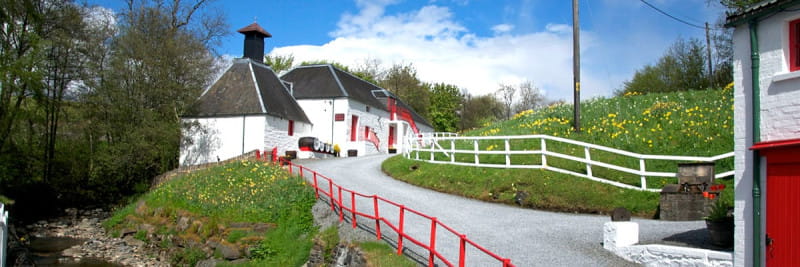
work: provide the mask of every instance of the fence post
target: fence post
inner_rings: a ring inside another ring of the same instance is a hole
[[[3,203],[0,203],[0,238],[3,240],[0,240],[0,266],[6,266],[7,249],[6,249],[8,233],[8,228],[7,224],[8,218],[8,213],[5,209]]]
[[[476,139],[473,140],[474,146],[474,157],[475,165],[479,165],[480,164],[479,159],[479,149],[478,140]]]
[[[300,177],[304,178],[303,169],[304,167],[299,165],[297,166],[300,166],[299,171],[299,173]]]
[[[466,241],[466,237],[464,234],[460,234],[462,235],[459,235],[460,244],[459,245],[459,267],[464,267],[465,265],[465,251]]]
[[[317,176],[317,172],[313,171],[312,170],[313,176],[313,183],[315,191],[315,198],[318,199],[319,199],[319,190]]]
[[[342,187],[338,185],[337,184],[338,192],[338,198],[339,216],[339,221],[342,222],[343,220],[343,210],[342,191]]]
[[[288,165],[289,171],[290,176],[293,175],[293,166],[291,161],[288,161]]]
[[[450,157],[451,163],[453,163],[455,162],[455,149],[454,140],[452,139],[450,140],[451,148],[451,159]]]
[[[335,211],[335,207],[334,203],[335,201],[333,195],[333,184],[331,179],[326,179],[328,180],[329,188],[329,197],[331,206],[331,210],[334,211]]]
[[[547,163],[546,152],[547,152],[546,145],[546,140],[545,138],[541,138],[541,164],[543,167],[547,167]]]
[[[357,225],[356,219],[357,221],[356,214],[356,208],[355,197],[355,193],[351,191],[351,205],[352,211],[351,209],[352,219],[352,227],[355,229]]]
[[[641,183],[640,181],[642,190],[643,189],[647,189],[645,172],[646,172],[645,160],[642,158],[640,158],[640,163]]]
[[[376,232],[376,236],[377,240],[381,240],[380,220],[379,211],[378,200],[377,195],[373,195],[374,209],[375,214]]]
[[[510,146],[509,139],[505,139],[504,141],[505,149],[506,154],[505,155],[506,167],[509,167],[511,162],[510,157]]]
[[[435,247],[436,235],[436,231],[437,219],[438,218],[434,217],[430,220],[432,220],[431,225],[430,239],[429,252],[429,266],[434,266]]]
[[[430,161],[434,161],[435,147],[436,143],[436,139],[434,138],[433,137],[430,147]]]
[[[403,242],[403,238],[404,232],[403,234],[404,224],[404,220],[405,206],[401,204],[400,209],[399,218],[398,239],[398,252],[397,250],[398,255],[402,255],[403,248],[402,244]]]
[[[584,147],[585,155],[585,159],[587,160],[586,165],[587,174],[589,178],[591,178],[593,177],[592,170],[592,164],[589,162],[591,162],[590,149],[589,147]]]

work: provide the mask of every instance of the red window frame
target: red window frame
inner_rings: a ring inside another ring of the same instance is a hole
[[[294,122],[293,120],[289,120],[288,123],[288,136],[293,136],[294,132]]]
[[[357,128],[358,122],[358,116],[354,115],[353,114],[351,121],[351,132],[350,141],[358,141],[356,140],[357,136],[357,132],[358,126]]]
[[[800,70],[800,19],[795,19],[797,20],[790,21],[788,27],[789,25],[789,70],[793,72],[794,71]]]

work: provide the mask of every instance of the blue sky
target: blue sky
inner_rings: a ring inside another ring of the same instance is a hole
[[[242,56],[242,38],[235,30],[256,21],[274,36],[266,42],[266,52],[275,55],[292,55],[298,60],[332,60],[355,67],[370,59],[378,60],[385,69],[396,63],[414,64],[422,81],[453,83],[476,95],[494,92],[500,83],[513,84],[529,80],[545,92],[548,98],[570,100],[572,95],[572,19],[571,0],[428,0],[422,1],[400,0],[289,0],[249,1],[218,1],[212,6],[226,12],[231,33],[224,40],[219,52],[234,57]],[[608,96],[638,69],[657,60],[668,46],[678,38],[704,38],[704,31],[666,17],[637,0],[580,0],[582,76],[582,99],[597,96]],[[651,4],[677,17],[695,24],[714,23],[723,11],[717,1],[695,0],[646,0]],[[115,10],[121,5],[121,1],[89,1]]]

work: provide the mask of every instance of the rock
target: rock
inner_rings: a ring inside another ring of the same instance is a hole
[[[219,244],[216,248],[222,255],[224,259],[229,260],[234,260],[239,259],[243,256],[239,250],[235,245],[231,244]]]
[[[121,238],[126,236],[135,234],[138,231],[128,228],[123,228],[120,232],[120,236]]]
[[[132,236],[127,236],[123,239],[127,245],[136,246],[144,246],[146,243],[144,241],[137,239]]]
[[[146,224],[141,224],[139,225],[139,229],[140,231],[144,231],[148,233],[152,233],[155,231],[156,227],[150,224],[148,224],[144,223]]]
[[[146,201],[139,201],[137,204],[135,211],[135,214],[139,216],[144,216],[148,215],[148,208],[145,202]]]
[[[190,220],[188,217],[180,217],[177,222],[176,229],[178,232],[182,232],[189,228],[189,224]]]
[[[205,259],[207,260],[200,261],[196,263],[195,267],[212,267],[216,266],[217,262],[217,260],[213,259]]]

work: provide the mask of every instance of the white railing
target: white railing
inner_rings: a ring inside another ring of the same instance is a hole
[[[0,267],[5,267],[6,265],[7,250],[6,243],[7,245],[8,228],[7,224],[8,220],[8,212],[6,211],[3,203],[0,203],[0,261]]]
[[[423,138],[444,138],[455,137],[459,137],[459,135],[458,133],[448,132],[431,132],[427,133],[420,133],[420,136]]]
[[[676,178],[678,174],[671,172],[665,172],[647,171],[645,160],[654,160],[702,162],[713,162],[731,157],[735,154],[731,152],[711,157],[682,156],[655,155],[641,154],[578,141],[545,135],[522,135],[520,136],[455,137],[427,137],[411,140],[405,144],[404,156],[408,158],[418,160],[440,164],[450,164],[468,166],[500,168],[513,168],[544,169],[582,177],[623,188],[657,192],[661,189],[647,188],[647,177],[665,177]],[[596,176],[592,171],[593,165],[639,176],[641,182],[639,187]],[[638,169],[634,169],[596,160],[591,155],[592,150],[603,151],[631,158],[638,159]],[[580,157],[547,150],[547,141],[565,143],[582,147],[584,151],[584,156]],[[586,169],[585,174],[548,165],[547,156],[583,163]],[[510,140],[539,139],[541,147],[537,150],[511,150]],[[511,155],[537,155],[541,157],[540,164],[526,164],[514,163],[511,159]],[[505,155],[504,164],[480,162],[480,155]],[[503,141],[503,146],[495,150],[481,150],[480,141]],[[456,160],[456,154],[473,154],[474,161],[466,162]],[[472,149],[456,149],[456,141],[467,142],[472,142]],[[721,178],[734,175],[733,170],[715,174],[715,178]],[[419,152],[429,152],[429,159],[420,159]],[[438,152],[444,155],[448,160],[437,160],[435,156]]]

